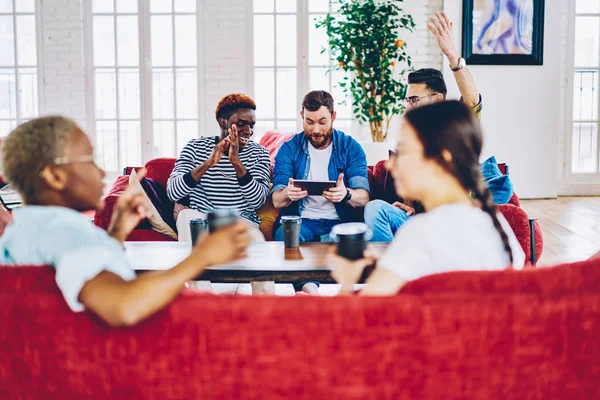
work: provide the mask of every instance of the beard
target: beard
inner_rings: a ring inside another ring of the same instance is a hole
[[[309,141],[314,148],[319,149],[323,149],[327,147],[331,143],[333,135],[333,129],[331,125],[328,130],[324,133],[315,134],[307,132],[308,131],[304,130],[304,134],[305,138]]]

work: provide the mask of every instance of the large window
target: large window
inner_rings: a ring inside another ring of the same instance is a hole
[[[0,137],[5,136],[19,124],[37,116],[39,111],[39,104],[37,60],[37,38],[35,0],[0,0]]]
[[[599,147],[598,138],[600,85],[599,87],[600,64],[600,0],[576,0],[575,29],[573,97],[573,113],[571,170],[572,174],[599,174]]]
[[[254,54],[254,94],[258,109],[257,114],[258,123],[256,130],[258,134],[271,130],[283,132],[292,132],[301,130],[301,123],[299,115],[302,97],[310,90],[326,90],[332,94],[337,103],[338,119],[335,124],[336,128],[350,133],[351,115],[350,99],[346,102],[341,89],[337,84],[343,76],[344,72],[330,71],[333,66],[327,44],[327,36],[324,30],[315,28],[315,20],[323,17],[329,12],[334,12],[330,0],[254,0],[253,6]]]
[[[141,165],[144,160],[156,157],[175,157],[190,139],[198,136],[198,121],[199,111],[197,31],[198,17],[195,0],[93,0],[91,6],[91,65],[94,89],[93,121],[99,162],[107,171],[117,171],[124,167]]]

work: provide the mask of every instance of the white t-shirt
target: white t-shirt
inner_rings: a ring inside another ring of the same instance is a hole
[[[310,167],[308,180],[321,181],[329,181],[328,170],[329,162],[332,154],[333,146],[331,143],[326,149],[321,150],[315,149],[309,141],[308,145],[310,160]],[[302,213],[301,218],[338,220],[339,218],[334,204],[326,199],[322,196],[309,196],[305,199],[304,206]]]
[[[509,267],[510,259],[490,216],[481,209],[464,204],[449,204],[434,209],[426,213],[415,216],[405,223],[398,231],[389,247],[379,261],[377,265],[393,272],[406,282],[432,274],[451,271],[495,270],[501,270]],[[522,269],[526,256],[508,223],[500,213],[497,217],[507,235],[512,252],[514,269]]]

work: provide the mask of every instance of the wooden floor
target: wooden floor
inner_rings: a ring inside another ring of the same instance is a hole
[[[557,199],[545,200],[521,200],[521,205],[531,218],[537,218],[543,232],[544,246],[542,256],[537,266],[545,266],[568,262],[580,261],[586,259],[600,250],[600,197],[561,197]]]

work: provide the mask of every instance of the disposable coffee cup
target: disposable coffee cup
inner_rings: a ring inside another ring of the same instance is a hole
[[[280,220],[282,226],[284,242],[284,248],[299,248],[300,233],[302,221],[301,217],[297,216],[282,216]]]
[[[208,228],[209,232],[213,233],[217,231],[222,228],[235,224],[238,220],[238,216],[236,210],[232,209],[217,209],[212,211],[207,214]]]
[[[197,240],[202,234],[208,230],[208,224],[206,219],[200,218],[198,219],[192,219],[189,224],[190,228],[192,244],[194,245],[196,244]]]
[[[372,235],[367,225],[363,223],[346,223],[337,225],[333,228],[330,235],[337,244],[337,254],[350,260],[357,260],[363,258],[367,243],[370,239]]]

